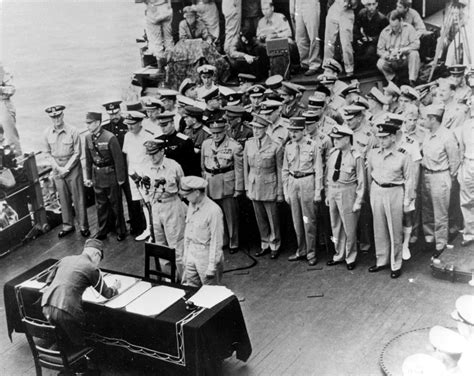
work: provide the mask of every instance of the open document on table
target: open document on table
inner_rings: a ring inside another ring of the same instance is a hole
[[[116,297],[120,296],[123,293],[138,282],[138,278],[116,274],[106,273],[102,275],[104,283],[106,283],[109,287],[113,285],[116,280],[118,280],[121,282],[121,286],[118,290]],[[102,303],[108,300],[107,298],[103,296],[96,290],[92,287],[88,287],[84,292],[82,297],[83,301],[86,301],[94,303]]]
[[[211,308],[228,298],[234,295],[234,293],[226,287],[222,286],[204,285],[187,301],[194,303],[197,307]]]

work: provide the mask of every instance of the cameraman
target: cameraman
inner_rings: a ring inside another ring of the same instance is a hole
[[[149,186],[147,199],[150,203],[152,208],[153,225],[156,243],[162,245],[175,249],[176,253],[176,261],[178,280],[183,276],[183,253],[185,220],[187,208],[185,204],[179,198],[178,193],[180,186],[180,181],[184,174],[180,165],[173,160],[165,157],[165,141],[157,139],[145,142],[146,153],[149,157],[150,162],[144,169],[145,174],[142,179],[142,183]],[[161,266],[164,272],[169,272],[169,266],[164,263]]]

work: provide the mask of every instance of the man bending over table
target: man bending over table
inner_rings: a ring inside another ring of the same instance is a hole
[[[48,321],[59,328],[70,342],[75,345],[84,345],[84,338],[83,327],[85,323],[85,315],[82,306],[82,296],[84,291],[91,286],[106,298],[110,298],[116,295],[120,285],[120,281],[116,281],[113,286],[108,287],[102,278],[101,273],[98,267],[100,262],[103,258],[103,244],[100,240],[94,239],[89,239],[85,242],[83,252],[79,255],[68,256],[60,260],[56,267],[49,275],[47,281],[47,286],[44,291],[41,304],[43,308],[43,313]]]

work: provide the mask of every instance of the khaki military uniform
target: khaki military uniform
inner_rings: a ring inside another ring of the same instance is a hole
[[[223,251],[224,223],[222,211],[219,206],[206,196],[202,201],[196,205],[190,204],[186,216],[186,224],[184,238],[184,262],[185,268],[184,273],[183,284],[195,287],[199,287],[203,285],[211,285],[220,284],[222,279],[224,258]],[[211,279],[206,276],[214,276]]]
[[[276,142],[267,135],[261,140],[254,138],[249,139],[245,144],[243,161],[244,171],[245,187],[248,197],[252,202],[256,217],[261,239],[261,249],[270,249],[276,252],[280,247],[281,242],[279,218],[277,208],[277,200],[283,201],[283,188],[281,175],[281,171],[283,159],[283,152],[281,144]]]
[[[297,117],[302,116],[302,113],[307,109],[302,105],[300,104],[298,99],[296,99],[290,103],[283,104],[282,107],[280,115],[283,118],[289,119],[292,117]]]
[[[109,216],[109,211],[112,210],[116,220],[115,229],[118,235],[126,235],[126,229],[123,211],[121,191],[119,184],[123,184],[127,178],[126,173],[125,164],[118,140],[112,133],[101,129],[98,134],[88,134],[86,137],[86,146],[85,150],[86,158],[86,175],[88,179],[93,181],[96,200],[96,204],[98,220],[98,236],[106,236],[109,230],[107,224],[107,220]]]
[[[290,205],[295,230],[297,238],[298,248],[296,252],[296,256],[306,256],[309,261],[316,257],[316,214],[314,202],[321,200],[322,180],[323,176],[322,163],[317,144],[305,136],[301,141],[297,143],[291,141],[286,144],[284,155],[282,173],[284,195],[286,200]]]
[[[373,214],[375,249],[376,247],[376,266],[381,267],[390,263],[392,271],[398,271],[402,265],[403,230],[402,223],[404,208],[408,208],[414,197],[411,180],[412,175],[410,157],[404,149],[394,149],[387,151],[380,148],[375,148],[369,152],[367,160],[368,168],[368,179],[370,183],[370,201]]]
[[[287,128],[287,119],[284,119],[280,118],[275,124],[268,127],[267,128],[267,134],[275,141],[279,143],[284,146],[287,142],[289,138],[289,132]]]
[[[208,181],[208,195],[223,209],[226,226],[226,236],[224,244],[228,244],[231,249],[235,249],[239,247],[239,221],[238,216],[239,212],[237,200],[233,194],[244,192],[243,159],[243,148],[238,142],[226,136],[218,146],[212,139],[208,139],[203,142],[201,152],[201,166],[203,173],[203,177]]]
[[[422,162],[422,212],[423,228],[426,242],[430,243],[435,242],[437,250],[443,250],[448,242],[448,213],[452,180],[458,170],[460,162],[460,155],[457,143],[451,131],[441,126],[435,133],[428,132],[423,143],[422,148],[423,157]]]
[[[176,263],[178,278],[183,277],[184,264],[183,260],[185,219],[187,208],[178,196],[179,184],[181,179],[184,175],[182,168],[177,162],[171,159],[164,157],[160,165],[149,164],[145,175],[149,176],[151,180],[151,186],[148,197],[152,210],[153,229],[156,243],[167,246],[175,250],[176,258]],[[165,179],[165,183],[155,188],[155,182],[161,179]],[[165,271],[171,266],[163,263]]]
[[[329,204],[331,226],[335,248],[335,254],[333,257],[333,261],[337,262],[345,260],[347,264],[355,263],[357,255],[357,226],[360,210],[354,212],[353,208],[356,203],[361,208],[364,196],[366,179],[364,161],[360,154],[354,147],[343,152],[335,148],[331,149],[329,154],[325,176],[325,181],[327,197]],[[342,157],[338,181],[333,180],[336,162],[339,152],[342,152]]]
[[[455,91],[454,100],[459,103],[467,103],[470,99],[472,95],[472,90],[468,85],[464,84],[463,84],[459,86],[457,86]]]
[[[246,122],[242,122],[242,123],[229,129],[228,134],[228,136],[236,141],[243,147],[244,147],[246,141],[252,137],[253,137],[253,132],[251,128],[244,123]]]
[[[328,135],[332,132],[333,128],[339,124],[336,121],[330,117],[326,115],[323,115],[318,125],[318,128],[322,134]]]
[[[47,130],[45,134],[45,151],[48,157],[52,159],[51,163],[53,167],[52,178],[56,187],[61,205],[61,212],[63,224],[63,230],[70,230],[74,225],[74,215],[73,204],[80,227],[83,231],[89,228],[85,198],[83,175],[80,159],[82,151],[80,135],[76,128],[65,125],[59,131],[52,127]],[[69,172],[65,175],[60,175],[54,167],[55,165],[66,168]]]

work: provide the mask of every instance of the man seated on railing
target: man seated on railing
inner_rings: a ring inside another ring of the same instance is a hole
[[[403,14],[397,11],[392,11],[389,17],[390,24],[384,29],[380,35],[377,47],[377,52],[380,57],[377,64],[378,69],[383,73],[387,81],[393,81],[397,75],[397,71],[408,66],[410,84],[413,88],[417,80],[420,67],[420,56],[419,54],[420,42],[415,30],[411,25],[403,21]]]
[[[194,39],[201,39],[209,43],[213,43],[213,39],[206,26],[197,16],[197,10],[195,6],[188,6],[183,9],[184,20],[181,21],[179,25],[179,40]]]
[[[420,15],[416,10],[412,8],[412,0],[398,0],[396,8],[396,12],[397,11],[403,15],[403,21],[414,27],[417,33],[417,36],[420,37],[426,33],[427,33],[426,27]]]
[[[381,32],[388,24],[388,20],[386,16],[381,13],[378,9],[378,0],[361,0],[365,7],[356,14],[354,29],[354,48],[355,52],[354,56],[357,68],[374,68],[377,60],[377,43]]]

